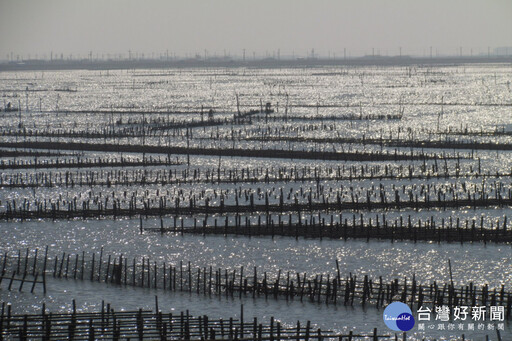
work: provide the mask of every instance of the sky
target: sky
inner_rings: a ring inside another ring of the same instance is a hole
[[[248,57],[276,56],[279,49],[280,56],[309,56],[314,48],[315,56],[341,56],[346,52],[347,56],[369,55],[373,53],[383,55],[398,55],[401,47],[403,54],[428,55],[432,46],[433,54],[452,55],[460,53],[460,47],[464,55],[486,53],[489,48],[512,46],[512,0],[263,0],[22,0],[0,0],[0,59],[8,59],[10,55],[36,58],[62,55],[87,56],[91,51],[94,56],[135,53],[158,56],[169,51],[169,55],[190,56],[197,54],[204,56],[242,55],[244,48]]]

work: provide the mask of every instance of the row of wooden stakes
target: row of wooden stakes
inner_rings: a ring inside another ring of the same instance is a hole
[[[181,234],[221,235],[268,236],[274,237],[279,236],[292,237],[296,239],[300,237],[322,239],[341,239],[346,241],[350,238],[364,239],[368,242],[372,239],[396,241],[411,240],[415,242],[421,241],[448,242],[477,242],[512,243],[512,230],[507,227],[507,221],[506,216],[502,225],[498,220],[491,228],[484,228],[483,217],[478,228],[475,220],[470,221],[466,219],[465,223],[457,217],[456,224],[450,216],[449,222],[442,219],[441,224],[436,225],[433,216],[425,221],[418,220],[417,224],[412,224],[410,214],[406,223],[403,218],[390,220],[383,217],[380,221],[378,214],[374,220],[370,217],[366,223],[362,217],[356,221],[356,215],[352,214],[352,219],[343,218],[343,216],[335,220],[334,215],[330,214],[330,220],[319,216],[318,219],[312,215],[300,217],[298,222],[294,220],[295,216],[289,213],[288,217],[279,215],[276,222],[274,216],[268,215],[258,215],[256,219],[246,216],[244,221],[240,215],[231,216],[235,221],[228,216],[217,218],[212,216],[213,224],[208,224],[208,216],[202,219],[194,219],[193,225],[184,226],[184,220],[172,217],[172,225],[166,227],[162,218],[160,218],[160,227],[143,227],[143,220],[140,216],[140,233],[149,232]]]
[[[103,248],[99,254],[93,253],[92,258],[86,260],[85,251],[80,254],[63,254],[53,258],[53,269],[46,269],[47,262],[51,261],[46,250],[44,260],[39,260],[37,250],[32,257],[27,249],[24,257],[20,251],[14,256],[4,253],[2,263],[2,274],[9,270],[28,274],[42,273],[44,279],[47,272],[56,278],[94,281],[122,285],[195,293],[206,295],[245,296],[292,300],[297,299],[316,303],[373,306],[378,308],[397,300],[415,305],[419,308],[424,305],[437,306],[447,305],[451,307],[461,305],[504,306],[506,319],[512,318],[512,293],[503,286],[492,289],[486,284],[479,287],[472,283],[458,287],[452,282],[423,284],[418,283],[414,276],[410,279],[405,278],[401,284],[398,278],[386,282],[382,277],[373,279],[366,275],[358,277],[352,274],[342,277],[336,260],[336,274],[320,274],[312,276],[280,270],[276,273],[258,273],[257,267],[253,267],[251,275],[243,274],[246,270],[242,265],[239,270],[215,268],[211,266],[193,267],[191,263],[185,264],[181,261],[177,265],[156,262],[146,258],[129,260],[122,256],[103,255]]]
[[[15,338],[26,340],[38,338],[45,340],[61,339],[78,340],[114,340],[129,339],[142,340],[146,339],[163,340],[271,340],[275,341],[286,340],[308,341],[321,340],[343,340],[352,341],[369,339],[376,341],[390,338],[389,333],[378,333],[377,328],[371,333],[366,334],[353,332],[343,333],[315,328],[310,321],[303,323],[297,321],[296,325],[282,325],[280,321],[272,316],[268,322],[259,321],[256,317],[249,321],[245,321],[243,304],[241,306],[239,318],[212,318],[206,315],[196,316],[191,316],[189,311],[177,313],[164,313],[159,309],[157,296],[155,296],[155,311],[142,310],[126,311],[116,311],[108,304],[102,303],[101,311],[89,312],[77,312],[74,299],[72,312],[62,313],[47,313],[44,303],[40,314],[13,314],[10,304],[3,302],[0,318],[0,340]],[[403,332],[402,339],[406,339],[407,335]],[[398,341],[398,334],[394,337]]]

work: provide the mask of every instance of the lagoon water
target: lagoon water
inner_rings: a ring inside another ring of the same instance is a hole
[[[5,130],[23,127],[36,130],[93,130],[115,126],[134,127],[143,119],[150,125],[159,122],[198,121],[202,107],[215,109],[215,118],[231,119],[237,110],[237,94],[241,110],[260,109],[260,103],[271,102],[277,116],[289,115],[304,118],[296,121],[260,120],[246,126],[237,126],[245,136],[257,136],[263,130],[281,130],[290,136],[315,137],[351,137],[410,136],[416,139],[442,139],[435,132],[453,130],[479,131],[510,130],[512,66],[503,64],[462,65],[404,67],[400,66],[287,69],[240,69],[102,70],[0,72],[0,100],[22,107],[21,113],[0,113],[0,124]],[[335,260],[339,260],[341,275],[353,274],[389,280],[415,277],[421,283],[450,281],[448,264],[451,260],[454,284],[461,285],[475,284],[512,290],[512,246],[508,244],[389,241],[295,239],[284,237],[205,236],[139,233],[139,219],[115,219],[0,221],[0,251],[14,254],[19,250],[49,247],[50,255],[85,252],[89,256],[103,248],[105,254],[139,257],[175,265],[182,261],[197,267],[211,266],[230,269],[255,267],[276,275],[278,270],[314,274],[336,274]],[[153,307],[153,296],[158,295],[162,311],[189,310],[192,315],[206,314],[218,317],[237,316],[243,303],[246,316],[267,320],[272,316],[286,324],[309,320],[322,329],[329,330],[371,332],[374,328],[386,332],[381,309],[350,307],[303,302],[246,297],[239,299],[146,289],[50,278],[47,294],[10,291],[2,284],[0,300],[11,303],[15,312],[37,312],[43,302],[53,311],[66,311],[76,298],[79,310],[96,310],[104,299],[118,310]],[[154,191],[169,191],[173,195],[180,189],[213,195],[214,190],[233,190],[233,185],[189,184],[152,185],[13,188],[0,186],[0,211],[6,211],[8,201],[39,200],[105,194],[152,190],[147,196],[156,198]],[[365,163],[299,160],[189,157],[177,156],[182,165],[170,167],[182,170],[188,167],[204,169],[220,166],[228,168],[361,165]],[[386,211],[388,217],[411,216],[415,220],[459,218],[479,221],[482,216],[488,225],[511,214],[508,207],[463,208],[456,210]],[[449,170],[459,167],[468,173],[480,157],[482,173],[508,173],[512,167],[510,152],[478,150],[472,159],[447,160]],[[394,147],[349,145],[305,142],[245,141],[236,142],[238,148],[293,148],[297,150],[339,150],[394,151]],[[193,129],[194,138],[189,140],[180,134],[172,136],[172,144],[177,146],[220,147],[230,146],[231,125]],[[326,181],[322,184],[325,188],[387,186],[408,186],[415,191],[428,180]],[[430,331],[423,333],[415,327],[408,335],[413,339],[429,338],[454,339],[464,333],[467,339],[496,338],[496,331]],[[301,186],[313,192],[321,185],[314,183],[277,183],[238,184],[249,190],[259,187],[269,191],[274,187],[297,192]],[[66,169],[5,169],[0,172],[3,183],[20,174],[26,178],[42,172],[66,172]],[[428,179],[437,186],[482,186],[482,178],[469,177],[464,179]],[[332,116],[397,114],[403,108],[402,120],[335,120]],[[453,140],[466,140],[512,142],[512,135],[496,136],[451,135]],[[512,187],[509,177],[485,179],[490,194],[495,180],[501,182],[504,193]],[[170,137],[156,135],[147,137],[145,144],[165,145]],[[66,137],[31,136],[30,140],[71,141]],[[470,154],[469,150],[424,150],[429,153]],[[114,139],[106,137],[103,142],[138,143],[128,138]],[[159,227],[160,218],[144,219],[145,226]],[[5,156],[2,161],[30,161],[34,158]],[[503,338],[512,337],[512,325],[506,322]],[[89,152],[81,156],[93,158],[109,156],[105,153]],[[1,141],[16,141],[16,136],[0,136]],[[168,166],[152,166],[145,169],[157,171]],[[401,163],[421,166],[421,161]],[[366,219],[376,214],[363,212]],[[164,217],[165,224],[170,224],[170,217]]]

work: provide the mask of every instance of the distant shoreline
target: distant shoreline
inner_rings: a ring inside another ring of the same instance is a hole
[[[57,70],[75,70],[79,69],[92,70],[147,69],[205,68],[215,67],[226,68],[237,68],[241,67],[254,68],[309,68],[330,66],[334,67],[353,66],[400,66],[423,65],[456,65],[478,63],[512,63],[512,56],[444,57],[411,57],[407,56],[397,57],[368,56],[359,58],[317,59],[300,58],[296,59],[263,59],[246,61],[235,59],[209,60],[192,59],[170,60],[151,59],[141,60],[95,60],[91,61],[87,59],[79,60],[29,60],[21,62],[6,62],[0,63],[0,72],[9,71],[34,71]]]

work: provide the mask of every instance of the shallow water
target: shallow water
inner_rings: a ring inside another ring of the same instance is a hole
[[[512,68],[506,64],[425,67],[369,67],[297,69],[213,69],[11,72],[0,73],[0,101],[22,107],[21,113],[0,114],[2,128],[14,130],[19,126],[40,131],[115,129],[137,127],[145,119],[148,126],[172,122],[201,121],[201,105],[205,114],[211,106],[215,111],[215,119],[231,119],[237,111],[237,94],[241,110],[258,109],[268,101],[276,111],[277,120],[255,119],[251,125],[225,125],[193,129],[193,138],[187,139],[184,129],[171,130],[170,134],[146,137],[145,144],[202,147],[229,147],[332,151],[401,152],[410,154],[412,149],[355,144],[229,140],[237,128],[241,137],[278,136],[328,138],[339,137],[392,138],[430,140],[445,139],[438,131],[479,131],[510,130],[511,87]],[[230,269],[255,267],[274,276],[278,270],[314,274],[336,274],[335,261],[339,260],[341,275],[353,274],[386,279],[413,277],[423,283],[450,281],[448,263],[450,259],[455,285],[485,285],[512,290],[512,246],[507,244],[402,242],[347,240],[322,240],[256,237],[139,234],[139,219],[92,220],[0,222],[0,251],[14,254],[18,250],[49,247],[51,256],[85,251],[89,257],[103,248],[105,254],[152,259],[176,265],[182,260],[198,267],[210,266]],[[158,290],[119,287],[97,283],[50,279],[48,294],[20,292],[0,289],[0,301],[11,302],[16,312],[35,312],[44,301],[51,310],[68,311],[74,297],[80,310],[98,309],[104,299],[118,309],[153,308],[153,295],[158,294],[162,311],[190,310],[193,315],[206,314],[217,317],[237,316],[243,302],[246,316],[268,320],[270,315],[287,324],[310,320],[322,329],[345,331],[352,329],[368,334],[374,327],[387,332],[381,312],[374,308],[346,307],[296,301],[214,297]],[[393,193],[393,185],[404,189],[402,200],[406,199],[408,190],[418,194],[425,183],[441,188],[448,198],[465,192],[467,187],[473,194],[484,186],[481,178],[452,178],[446,179],[415,180],[311,181],[290,183],[188,184],[117,186],[111,188],[95,186],[18,189],[0,188],[0,210],[4,212],[8,201],[71,199],[91,195],[108,195],[148,191],[145,198],[157,198],[156,191],[167,192],[171,201],[183,191],[201,197],[203,190],[218,205],[217,191],[226,193],[226,204],[232,204],[234,188],[269,193],[271,204],[277,202],[279,191],[316,193],[320,186],[327,196],[339,190],[348,201],[350,187],[364,198],[367,189],[382,184],[389,198]],[[437,167],[437,161],[343,162],[223,157],[182,156],[175,157],[182,165],[145,167],[150,171],[196,168],[202,169],[255,167],[354,166],[358,169],[365,164],[398,167]],[[393,210],[386,212],[333,212],[336,217],[341,213],[347,218],[363,213],[365,222],[385,213],[387,220],[411,215],[413,224],[434,218],[437,225],[442,219],[483,220],[487,229],[510,215],[510,207],[463,208],[455,210]],[[424,153],[464,157],[439,162],[440,168],[446,166],[453,175],[457,168],[463,173],[473,173],[480,158],[482,173],[510,173],[512,164],[509,151],[425,149]],[[492,197],[498,191],[506,196],[512,188],[510,177],[486,178],[483,192]],[[76,169],[2,170],[0,175],[6,182],[18,173],[28,177],[40,171],[58,178]],[[461,334],[481,340],[486,335],[495,337],[495,331],[428,331],[428,336],[445,339]],[[401,109],[404,114],[402,120],[332,120],[332,116],[398,114]],[[512,136],[474,136],[449,135],[451,140],[511,143]],[[105,143],[141,143],[141,137],[90,140]],[[4,162],[34,161],[34,157],[1,157]],[[32,141],[71,141],[65,137],[33,137]],[[161,219],[149,218],[143,222],[145,227],[158,227]],[[87,152],[82,157],[113,157],[107,153]],[[509,322],[501,336],[506,340],[512,332]],[[281,118],[287,116],[303,116],[302,120],[288,121]],[[0,141],[17,141],[16,136],[1,136]],[[208,222],[212,224],[225,216],[210,216]],[[415,326],[413,338],[418,340],[422,335]],[[171,217],[164,217],[165,224],[172,225]],[[262,195],[255,198],[257,203],[265,202]],[[184,217],[186,224],[192,224],[192,217]],[[312,212],[327,217],[329,212]],[[125,153],[123,157],[141,157]]]

